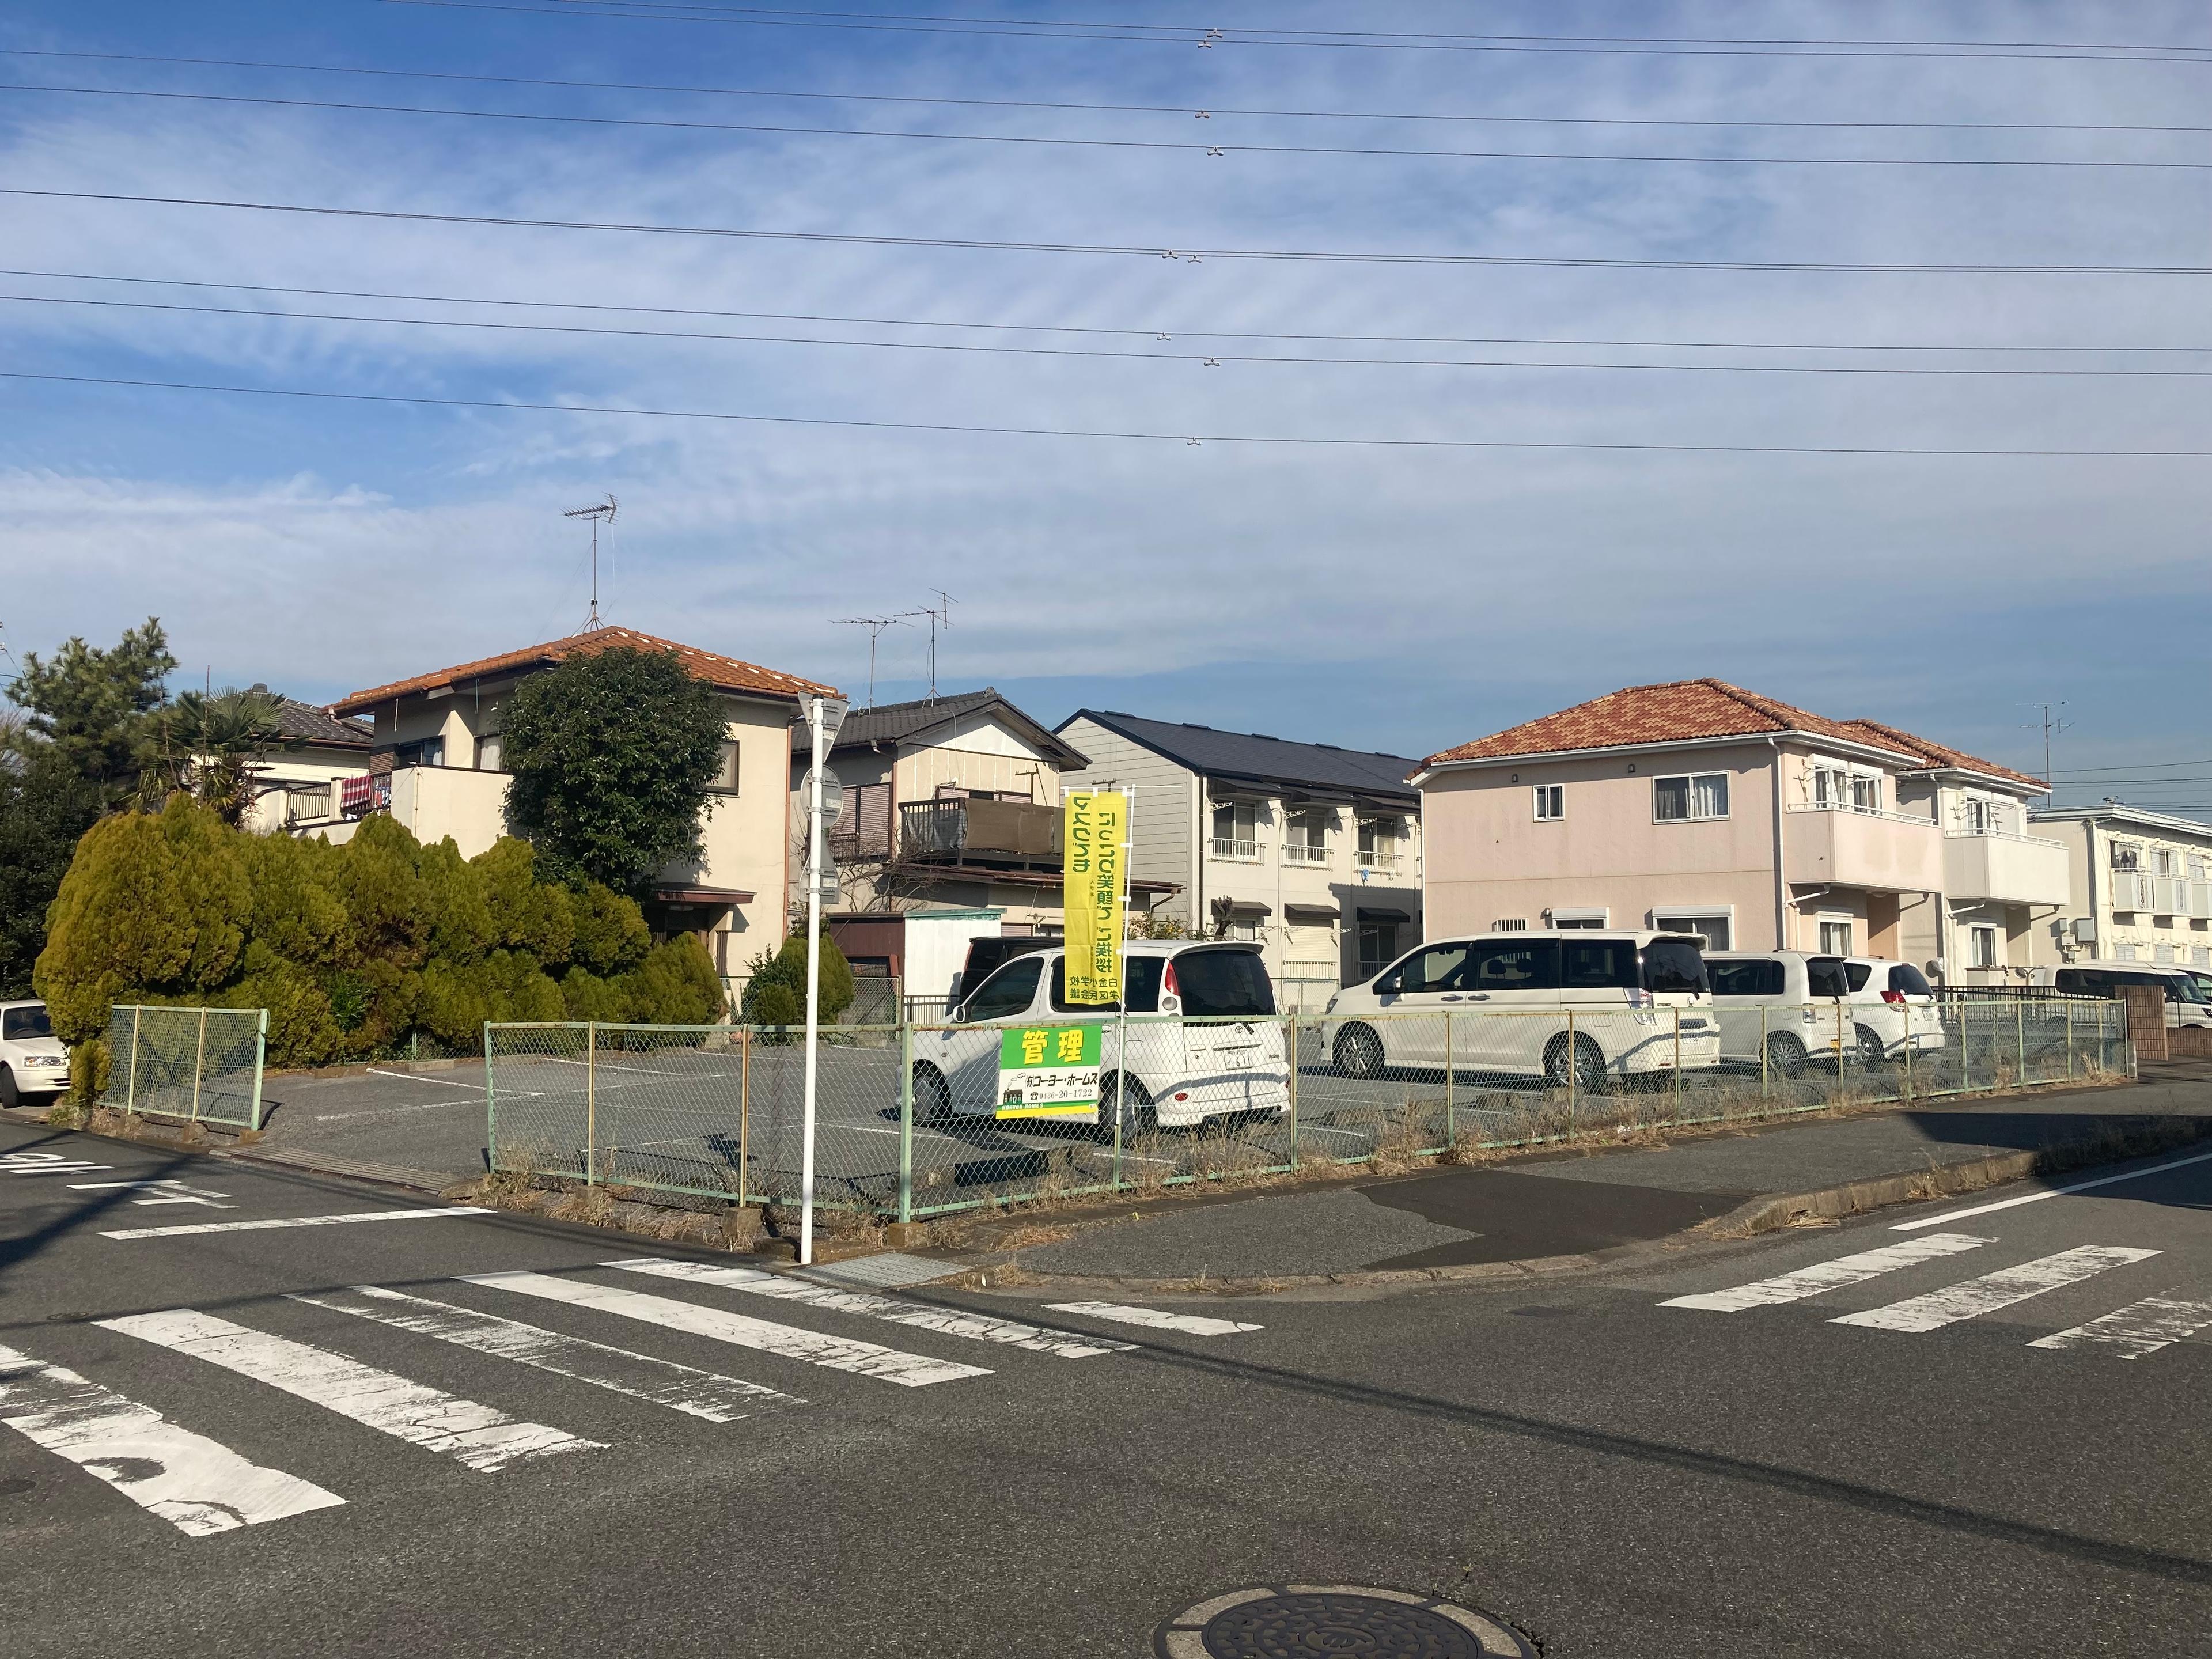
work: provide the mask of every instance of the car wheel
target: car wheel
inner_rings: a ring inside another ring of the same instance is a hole
[[[913,1067],[913,1091],[915,1115],[917,1122],[932,1125],[945,1122],[951,1115],[949,1087],[944,1075],[933,1065],[921,1061]]]
[[[1771,1072],[1786,1079],[1796,1079],[1802,1075],[1808,1065],[1808,1052],[1802,1042],[1792,1033],[1781,1032],[1770,1035],[1766,1043],[1767,1065]]]
[[[1862,1025],[1856,1029],[1856,1057],[1863,1070],[1876,1070],[1883,1065],[1887,1057],[1886,1047],[1880,1035],[1869,1028]]]
[[[1381,1037],[1373,1029],[1363,1024],[1352,1024],[1342,1029],[1335,1040],[1333,1053],[1335,1067],[1341,1077],[1360,1079],[1380,1078],[1385,1068],[1385,1054]]]
[[[21,1103],[21,1091],[10,1067],[0,1064],[0,1108],[14,1109]]]
[[[1110,1141],[1114,1135],[1115,1118],[1118,1106],[1124,1143],[1135,1135],[1156,1133],[1159,1127],[1153,1099],[1140,1080],[1114,1071],[1102,1074],[1098,1128],[1102,1138]]]
[[[1545,1074],[1548,1086],[1563,1090],[1573,1085],[1583,1095],[1602,1091],[1608,1080],[1604,1057],[1595,1041],[1586,1035],[1577,1034],[1571,1042],[1565,1034],[1553,1039],[1545,1052]]]

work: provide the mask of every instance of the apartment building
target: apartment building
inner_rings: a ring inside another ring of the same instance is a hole
[[[1422,799],[1406,781],[1410,758],[1083,708],[1056,729],[1091,759],[1065,779],[1068,786],[1133,790],[1133,875],[1174,887],[1158,908],[1194,935],[1258,941],[1285,1002],[1322,1000],[1339,986],[1371,975],[1421,938]]]
[[[2033,961],[2040,965],[2094,958],[2212,968],[2212,825],[2113,802],[2094,807],[2042,809],[2031,814],[2036,833],[2063,843],[2071,874],[2071,901],[2064,912],[2033,935]]]
[[[1629,688],[1429,757],[1416,772],[1428,844],[1425,900],[1431,934],[1529,927],[1651,927],[1698,933],[1712,948],[1791,948],[1913,959],[1954,982],[1985,981],[2027,971],[2031,930],[2066,905],[2069,891],[2064,848],[2027,833],[2026,806],[2045,787],[2032,776],[1875,721],[1833,720],[1712,678]]]

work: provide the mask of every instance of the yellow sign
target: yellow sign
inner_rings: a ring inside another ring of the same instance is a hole
[[[1066,994],[1070,1006],[1114,1006],[1122,999],[1121,953],[1125,921],[1124,883],[1129,799],[1122,791],[1073,792],[1066,798],[1063,842],[1066,935]]]

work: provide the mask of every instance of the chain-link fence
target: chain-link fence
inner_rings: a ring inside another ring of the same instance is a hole
[[[112,1008],[107,1038],[109,1076],[100,1103],[131,1112],[208,1121],[252,1130],[260,1127],[267,1016],[266,1010],[118,1005]]]
[[[902,1221],[984,1205],[1289,1171],[1306,1164],[1401,1160],[1661,1128],[2124,1076],[2132,1066],[2122,1005],[2100,999],[1962,998],[1936,1004],[1839,1003],[1698,1009],[1568,1008],[1206,1019],[1150,1017],[1012,1025],[928,1023],[826,1030],[817,1050],[816,1198],[820,1206]],[[494,1025],[487,1032],[491,1161],[498,1170],[753,1201],[792,1202],[799,1196],[805,1044],[799,1030],[573,1024]]]

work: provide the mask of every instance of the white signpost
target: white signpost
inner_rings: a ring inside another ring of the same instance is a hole
[[[842,785],[824,778],[825,757],[847,712],[847,704],[838,698],[815,696],[806,704],[811,744],[811,763],[808,779],[808,854],[806,866],[808,937],[802,1132],[801,1212],[799,1263],[811,1264],[815,1193],[820,922],[826,879],[829,895],[835,896],[834,873],[828,868],[824,854],[824,832],[829,822],[842,813]],[[834,807],[824,783],[834,788]]]

